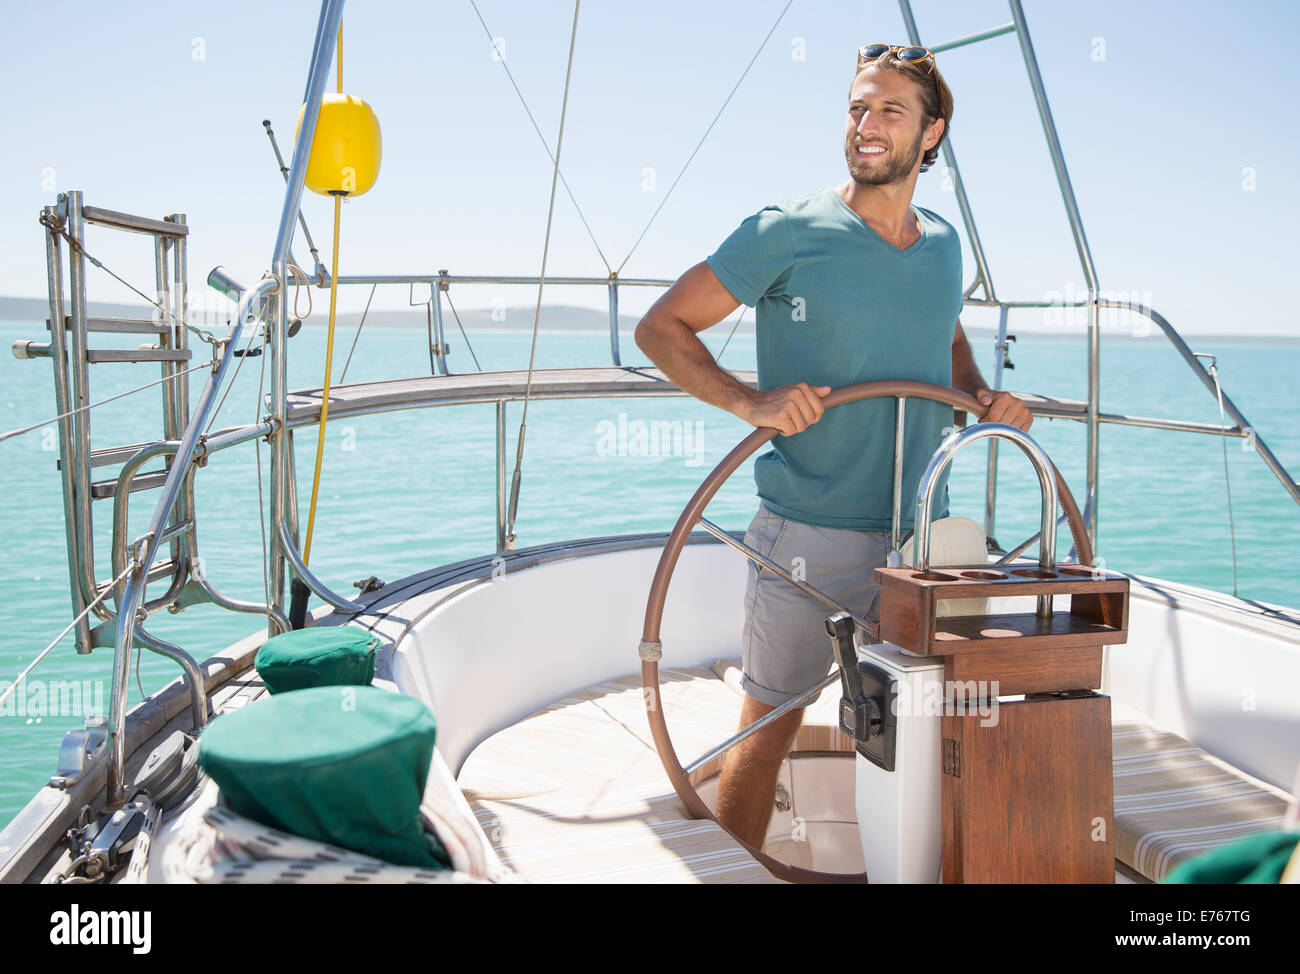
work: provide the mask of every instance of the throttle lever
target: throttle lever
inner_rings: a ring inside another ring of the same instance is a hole
[[[841,679],[842,695],[839,710],[839,722],[841,730],[856,741],[863,742],[882,732],[882,717],[878,700],[865,694],[853,638],[855,627],[852,617],[847,612],[838,612],[825,619],[826,630],[832,641]]]

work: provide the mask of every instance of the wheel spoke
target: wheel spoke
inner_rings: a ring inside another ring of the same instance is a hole
[[[762,717],[685,767],[685,772],[689,775],[729,750],[756,732],[821,692],[825,687],[839,680],[840,670],[837,668],[803,694],[788,701]]]
[[[1013,548],[997,560],[996,564],[1003,564],[1012,561],[1038,541],[1042,533],[1040,529],[1023,542]],[[1068,513],[1063,513],[1057,519],[1056,523],[1057,527],[1068,521]]]
[[[750,560],[774,573],[832,610],[845,613],[850,616],[861,630],[869,636],[872,642],[878,642],[873,624],[835,601],[805,581],[797,578],[778,564],[742,542],[735,539],[728,531],[702,517],[699,522],[702,528],[725,543],[745,554]]]

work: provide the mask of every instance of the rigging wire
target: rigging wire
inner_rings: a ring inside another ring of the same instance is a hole
[[[0,442],[38,429],[74,415],[117,400],[160,384],[197,371],[211,370],[211,363],[205,363],[163,377],[87,405],[77,407],[48,419],[32,425],[8,431],[0,435]]]
[[[744,317],[747,307],[742,306],[740,313],[732,329],[722,347],[715,358],[720,364],[721,359]]]
[[[474,362],[475,366],[478,371],[483,371],[470,342],[467,334],[450,297],[449,287],[445,292],[447,296],[448,303],[458,326],[461,335],[464,340]]]
[[[508,548],[513,548],[515,539],[514,526],[517,510],[521,478],[521,466],[525,439],[527,414],[529,406],[542,299],[551,232],[560,158],[571,78],[571,73],[580,5],[580,0],[575,0],[575,6],[557,142],[540,274],[527,377],[508,509],[506,529],[506,543]]]
[[[62,237],[68,243],[69,247],[79,253],[94,266],[102,270],[163,314],[165,318],[181,325],[205,342],[216,347],[219,341],[211,333],[188,323],[183,317],[179,317],[117,274],[88,252],[79,242],[69,235],[65,227],[42,211],[37,220],[50,232]]]
[[[531,110],[506,62],[504,54],[500,55],[499,60],[549,158],[558,170],[558,160],[550,151],[549,146]],[[589,236],[608,272],[612,274],[613,270],[602,250],[584,214],[566,180],[560,172],[559,177]],[[495,39],[485,22],[475,0],[469,1],[491,44],[495,50]]]
[[[615,273],[621,272],[661,211],[675,188],[755,62],[793,2],[789,0],[756,50],[737,81],[667,191],[654,212]]]
[[[179,323],[213,347],[215,353],[222,343],[209,332],[196,327],[171,312],[121,277],[97,259],[67,233],[65,228],[42,212],[38,219],[51,232],[60,236],[91,263],[106,273],[174,321]],[[126,396],[201,370],[211,370],[212,363],[204,363],[169,375],[91,404],[78,407],[36,424],[0,434],[0,442],[35,430],[75,414],[116,400]],[[237,376],[244,356],[242,356],[204,432],[204,436],[210,430]],[[246,354],[260,329],[252,331],[244,350]],[[295,274],[295,282],[301,270],[291,264]],[[297,311],[298,290],[296,286],[295,293],[295,315]],[[311,307],[310,289],[308,288],[308,315]]]
[[[263,125],[274,152],[279,169],[286,184],[288,183],[289,169],[285,163],[269,120],[263,120]],[[300,207],[298,213],[298,219],[303,231],[308,246],[314,260],[314,265],[319,275],[322,267],[319,255]],[[290,251],[289,268],[297,268]],[[305,317],[297,313],[296,300],[295,295],[295,316]],[[308,280],[313,279],[302,272]],[[310,291],[309,293],[309,309],[310,307]]]
[[[122,579],[136,569],[138,563],[133,559],[113,581],[107,585],[101,593],[87,605],[85,609],[66,627],[55,638],[46,648],[41,651],[0,696],[0,707],[4,704],[15,691],[22,681],[56,645],[102,601],[108,596]]]
[[[377,284],[372,284],[372,288],[367,300],[366,305],[360,320],[341,375],[339,379],[341,385],[344,381],[363,326],[367,317],[370,305],[377,288]]]
[[[212,428],[229,394],[233,388],[244,360],[248,357],[253,342],[259,335],[263,337],[263,346],[267,345],[269,338],[265,332],[263,325],[259,322],[257,327],[250,330],[250,334],[233,372],[202,434],[205,438]]]

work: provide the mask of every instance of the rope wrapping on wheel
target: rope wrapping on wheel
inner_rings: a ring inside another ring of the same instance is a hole
[[[661,655],[661,623],[668,589],[678,558],[692,530],[703,516],[705,508],[725,481],[758,449],[777,435],[777,429],[764,427],[755,429],[724,457],[693,494],[666,541],[649,592],[639,652],[648,721],[659,757],[669,780],[690,814],[717,822],[717,818],[700,797],[677,756],[664,718],[657,663]],[[826,409],[868,398],[895,397],[920,398],[947,404],[971,414],[979,421],[988,410],[971,395],[947,387],[911,380],[889,380],[860,383],[833,390],[822,401]],[[737,838],[746,851],[778,878],[804,883],[866,883],[866,874],[824,873],[783,863]],[[1081,565],[1091,566],[1095,557],[1081,512],[1058,469],[1052,464],[1061,506],[1066,515]],[[645,651],[653,645],[654,653]]]

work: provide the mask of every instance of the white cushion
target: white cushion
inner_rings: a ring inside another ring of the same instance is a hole
[[[969,518],[950,517],[934,521],[931,526],[928,567],[983,565],[988,563],[988,552],[986,538],[982,527]],[[988,614],[989,599],[942,599],[936,606],[936,617],[979,615]],[[903,565],[909,567],[913,565],[914,534],[900,549]]]

